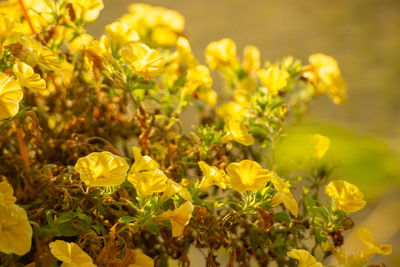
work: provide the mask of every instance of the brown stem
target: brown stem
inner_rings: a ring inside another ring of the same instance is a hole
[[[24,18],[25,18],[28,23],[32,33],[35,34],[36,34],[36,32],[34,28],[31,20],[28,14],[25,4],[23,0],[18,0],[20,6],[22,10]]]
[[[18,119],[14,120],[14,127],[17,137],[18,144],[20,153],[24,163],[24,167],[27,172],[30,168],[30,164],[28,155],[28,151],[26,146],[24,138],[24,134],[22,130],[18,127]]]

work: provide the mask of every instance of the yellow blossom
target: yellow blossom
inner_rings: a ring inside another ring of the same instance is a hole
[[[13,71],[21,87],[25,87],[34,92],[37,92],[46,89],[46,82],[41,78],[39,74],[35,73],[32,67],[22,62],[17,62],[13,67]]]
[[[101,0],[70,0],[67,2],[70,2],[74,7],[76,13],[87,22],[95,20],[99,16],[100,12],[104,7],[103,1]]]
[[[185,89],[186,88],[188,89],[190,94],[197,90],[195,89],[202,88],[210,88],[212,85],[212,78],[211,78],[209,69],[206,66],[202,65],[198,65],[196,66],[188,69],[186,77]]]
[[[18,113],[19,107],[19,103],[23,97],[23,92],[19,83],[8,75],[4,73],[0,72],[0,119],[4,119],[12,117]]]
[[[224,142],[233,141],[237,142],[246,146],[249,146],[254,144],[254,139],[252,135],[248,133],[248,130],[244,124],[240,122],[233,119],[228,119],[227,123],[228,129],[227,133],[222,137],[221,141]]]
[[[363,208],[366,203],[363,199],[363,195],[356,186],[343,180],[335,180],[330,182],[327,186],[325,186],[324,192],[333,199],[335,207],[344,211],[348,213],[352,213],[357,211]]]
[[[101,152],[94,152],[78,160],[75,166],[75,170],[80,173],[80,178],[86,185],[97,186],[117,186],[123,183],[126,177],[129,166],[124,158],[121,157],[107,151]]]
[[[146,45],[142,43],[130,43],[121,49],[121,55],[123,59],[131,65],[133,69],[136,74],[142,76],[146,79],[152,79],[158,76],[162,72],[165,62],[163,58],[160,53],[156,50],[150,48]]]
[[[210,88],[200,88],[197,93],[199,99],[211,106],[215,106],[217,104],[218,100],[218,96],[217,92]]]
[[[288,183],[283,181],[278,175],[274,173],[272,176],[271,181],[277,191],[276,195],[272,198],[271,205],[277,205],[283,202],[286,208],[296,217],[297,217],[298,213],[298,205],[291,192],[290,193],[289,185]]]
[[[130,267],[154,267],[154,260],[152,259],[148,256],[143,253],[137,252],[133,252],[133,262],[127,266]]]
[[[22,54],[20,58],[29,65],[33,67],[39,65],[46,69],[51,70],[57,70],[59,67],[59,61],[58,57],[54,53],[54,52],[37,41],[31,38],[22,37],[19,42],[22,46]]]
[[[75,243],[73,242],[68,242],[60,240],[55,241],[50,243],[49,246],[51,254],[56,258],[63,262],[60,267],[95,267],[98,266],[94,264],[92,258]]]
[[[257,46],[249,45],[244,48],[243,52],[243,56],[242,67],[245,72],[249,73],[258,71],[260,68],[260,52]]]
[[[231,101],[220,105],[217,109],[217,115],[225,119],[233,119],[237,121],[242,121],[244,117],[246,117],[249,113],[249,111],[239,104],[235,102]]]
[[[155,170],[159,168],[159,164],[150,157],[146,155],[142,156],[139,148],[137,147],[132,147],[133,154],[134,158],[134,163],[131,168],[129,172],[130,175],[143,171],[151,171]]]
[[[2,181],[1,183],[0,181],[0,205],[6,206],[6,207],[14,204],[16,200],[16,199],[13,195],[14,191],[10,184],[6,181]]]
[[[330,144],[330,140],[328,137],[318,134],[313,134],[310,138],[310,139],[312,146],[312,150],[311,154],[316,158],[320,159],[323,158],[329,148]]]
[[[128,173],[128,180],[142,196],[144,198],[155,193],[162,192],[167,189],[167,182],[168,178],[161,170],[157,169],[156,170],[139,172],[137,173]]]
[[[23,255],[30,251],[31,247],[32,229],[28,221],[28,217],[24,209],[15,204],[4,206],[0,204],[0,251],[9,254],[14,253],[18,255]]]
[[[206,162],[202,161],[199,161],[198,164],[200,168],[204,175],[199,186],[200,190],[203,191],[207,189],[209,187],[213,185],[217,185],[219,187],[223,189],[226,189],[228,184],[229,184],[229,178],[226,174],[225,171],[221,170],[214,166],[209,166]]]
[[[367,229],[363,228],[359,228],[357,232],[357,235],[359,239],[363,242],[366,247],[364,253],[365,257],[369,257],[373,255],[374,254],[388,255],[392,253],[392,245],[387,244],[383,245],[378,244],[372,235]]]
[[[153,39],[155,43],[160,46],[171,46],[175,44],[177,40],[178,37],[176,33],[170,29],[166,27],[157,27],[153,29],[152,34],[152,41]]]
[[[89,34],[83,33],[85,34],[82,34],[73,39],[70,43],[71,48],[77,51],[82,50],[88,47],[89,47],[93,40],[93,36]]]
[[[106,31],[108,36],[112,43],[115,43],[115,49],[117,49],[128,43],[137,41],[139,40],[139,36],[136,30],[132,27],[126,23],[120,22],[121,21],[116,21],[106,26]]]
[[[311,63],[312,69],[307,71],[316,73],[315,85],[317,90],[317,94],[321,94],[325,93],[329,94],[335,104],[340,104],[346,100],[346,95],[347,87],[345,82],[342,77],[337,61],[332,57],[320,53],[318,54],[312,54],[309,58],[309,62]]]
[[[235,90],[232,97],[233,97],[234,101],[240,105],[240,106],[245,107],[250,107],[251,105],[248,98],[248,92],[244,90],[238,89],[239,90]]]
[[[0,17],[0,43],[4,42],[5,40],[15,34],[15,21],[13,18],[2,15]]]
[[[194,66],[198,65],[198,63],[193,54],[191,48],[189,41],[184,37],[180,37],[177,39],[176,46],[176,51],[173,55],[172,58],[178,62],[182,62],[189,66]]]
[[[295,259],[299,261],[298,267],[323,267],[323,265],[316,260],[314,256],[313,256],[307,251],[303,249],[293,249],[286,254],[291,258]]]
[[[162,197],[166,198],[170,198],[174,195],[177,194],[184,199],[190,201],[192,201],[192,198],[190,193],[186,188],[170,179],[167,179],[166,182],[166,188],[164,192],[163,193]]]
[[[233,189],[240,192],[245,192],[251,190],[259,190],[263,188],[271,178],[270,172],[266,169],[263,169],[257,162],[249,160],[244,160],[239,163],[231,163],[227,166],[226,171],[230,178],[230,182]]]
[[[279,90],[287,86],[287,81],[290,75],[289,74],[286,70],[282,69],[276,64],[272,66],[271,66],[267,69],[262,69],[257,72],[257,76],[261,81],[264,86],[268,89],[268,93],[272,95],[272,96],[276,96],[278,94]]]
[[[230,38],[225,38],[218,41],[211,42],[206,48],[205,54],[206,60],[209,65],[211,69],[217,69],[224,66],[230,65],[236,61],[236,44]]]
[[[157,220],[161,221],[166,220],[170,220],[170,221],[172,228],[172,235],[173,237],[177,237],[183,234],[184,227],[189,223],[191,216],[192,218],[192,213],[194,209],[193,204],[189,201],[187,201],[178,208],[172,211],[167,211],[156,217]]]

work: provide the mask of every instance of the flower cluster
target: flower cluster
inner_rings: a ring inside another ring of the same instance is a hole
[[[299,141],[295,163],[283,167],[275,149],[287,135],[286,126],[305,114],[312,99],[323,94],[330,96],[336,105],[346,100],[346,86],[335,58],[322,54],[313,54],[305,65],[293,57],[262,62],[260,49],[252,45],[246,46],[240,59],[234,40],[226,38],[212,42],[205,48],[205,64],[195,57],[184,31],[184,18],[178,11],[137,3],[128,6],[128,13],[105,27],[105,32],[97,39],[88,33],[84,27],[96,20],[104,6],[102,0],[18,0],[0,2],[0,161],[0,263],[9,266],[25,264],[40,266],[128,266],[133,267],[168,266],[169,260],[176,259],[184,266],[190,265],[188,250],[196,248],[205,253],[206,266],[219,266],[215,251],[223,251],[230,255],[229,265],[249,266],[255,260],[261,267],[273,262],[280,266],[322,266],[324,258],[335,257],[339,266],[365,266],[373,254],[390,255],[392,246],[379,244],[368,230],[360,228],[357,234],[366,247],[355,255],[345,255],[342,233],[352,228],[354,224],[350,215],[367,205],[357,185],[335,178],[328,157],[331,140],[327,137],[312,132]],[[190,129],[182,115],[190,105],[200,117],[199,123]],[[214,88],[211,70],[221,75],[224,88]],[[325,255],[314,255],[317,247]]]

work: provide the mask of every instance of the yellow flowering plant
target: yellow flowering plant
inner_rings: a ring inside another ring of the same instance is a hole
[[[170,260],[178,260],[182,266],[190,266],[189,252],[199,248],[204,254],[205,266],[220,266],[217,251],[229,254],[229,265],[250,266],[252,261],[263,267],[273,263],[278,266],[322,266],[326,259],[335,257],[343,266],[365,266],[373,254],[389,255],[392,246],[379,244],[365,228],[357,233],[365,247],[359,254],[347,256],[343,251],[343,232],[352,228],[354,223],[350,215],[367,205],[357,186],[333,176],[333,168],[326,158],[331,144],[330,138],[312,132],[298,140],[299,148],[288,171],[279,163],[289,156],[276,150],[276,145],[287,138],[287,126],[305,113],[312,99],[322,94],[328,94],[336,105],[346,100],[346,86],[336,60],[320,53],[311,55],[306,65],[292,56],[262,64],[261,48],[248,44],[240,54],[233,39],[225,38],[211,42],[205,49],[204,58],[198,59],[193,53],[184,28],[184,18],[179,12],[161,7],[137,3],[129,5],[127,14],[106,26],[104,34],[97,38],[85,30],[88,24],[95,22],[104,6],[101,0],[10,0],[0,2],[0,205],[0,266],[127,266],[136,267],[169,266]],[[188,128],[183,115],[189,106],[199,115],[200,121]],[[222,76],[223,83],[213,83],[213,71]]]

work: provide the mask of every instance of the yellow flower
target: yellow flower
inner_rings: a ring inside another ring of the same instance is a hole
[[[167,179],[166,184],[166,188],[162,196],[164,198],[169,198],[176,194],[178,194],[184,199],[190,201],[192,201],[192,198],[190,193],[186,188],[179,184],[175,182],[170,179]]]
[[[216,111],[218,116],[225,119],[233,119],[237,121],[242,121],[244,117],[248,115],[249,114],[248,110],[236,102],[230,101],[219,106]]]
[[[160,221],[166,220],[170,220],[170,221],[172,228],[172,236],[175,237],[182,235],[184,228],[189,222],[191,217],[192,217],[192,213],[194,209],[193,204],[189,201],[187,201],[178,208],[172,211],[167,211],[157,216],[156,219]]]
[[[117,49],[128,43],[137,41],[139,40],[139,36],[136,30],[132,27],[126,23],[120,22],[121,21],[116,21],[106,26],[106,31],[112,43],[115,43],[116,45],[115,49]]]
[[[176,46],[176,51],[173,55],[172,58],[178,62],[182,62],[189,66],[194,66],[198,65],[198,63],[193,54],[191,48],[189,41],[184,37],[180,37],[177,39]]]
[[[138,252],[133,252],[133,263],[129,264],[128,267],[154,267],[154,260],[152,259],[148,256],[142,253]]]
[[[223,189],[226,189],[228,184],[229,184],[229,178],[223,170],[221,170],[214,166],[209,166],[206,162],[202,161],[199,161],[198,164],[200,168],[204,175],[199,186],[200,190],[203,191],[207,189],[209,187],[213,185],[217,185],[219,187]]]
[[[13,195],[14,191],[10,184],[6,181],[2,181],[1,183],[0,181],[0,205],[9,206],[13,205],[15,203],[16,199]]]
[[[163,58],[160,53],[156,50],[150,48],[146,45],[142,43],[130,43],[121,49],[121,55],[124,60],[131,65],[134,71],[138,75],[142,76],[146,79],[152,79],[158,76],[162,72],[165,62]]]
[[[387,245],[382,245],[378,244],[371,234],[367,229],[363,228],[359,228],[357,232],[357,235],[360,240],[365,244],[366,248],[364,253],[365,257],[369,257],[373,255],[374,254],[388,255],[392,253],[392,245],[386,244]]]
[[[250,45],[249,45],[244,48],[243,52],[243,56],[242,67],[245,72],[249,73],[258,71],[260,68],[260,52],[258,48],[258,47]]]
[[[276,96],[278,94],[279,90],[287,86],[287,81],[290,75],[289,74],[286,70],[282,69],[276,64],[272,66],[271,66],[267,69],[262,69],[257,72],[257,75],[261,81],[264,86],[268,89],[268,93],[272,95],[272,96]]]
[[[66,242],[61,240],[57,240],[50,243],[49,246],[51,254],[53,254],[54,257],[63,262],[60,267],[94,267],[98,266],[94,264],[92,258],[75,243],[71,242]]]
[[[14,253],[18,255],[23,255],[30,251],[31,247],[32,229],[28,221],[27,215],[24,209],[15,204],[13,204],[6,207],[7,206],[0,205],[0,251],[9,254]]]
[[[252,135],[248,133],[248,130],[244,124],[240,122],[233,119],[228,119],[227,123],[228,125],[228,130],[226,134],[222,137],[221,141],[224,142],[233,141],[237,142],[246,146],[249,146],[254,144],[254,139]]]
[[[33,67],[39,65],[46,69],[51,70],[58,70],[59,66],[59,61],[58,57],[54,53],[54,52],[37,41],[31,38],[22,37],[19,42],[22,46],[22,56],[20,57],[24,62]]]
[[[15,34],[15,21],[13,18],[4,16],[5,15],[0,15],[0,43],[1,43],[14,34]]]
[[[356,186],[343,180],[335,180],[330,182],[327,186],[325,186],[324,192],[334,200],[334,204],[337,209],[340,209],[348,213],[352,213],[357,211],[363,208],[366,203],[363,199],[363,195]]]
[[[12,117],[18,113],[19,107],[19,103],[23,97],[23,92],[18,82],[6,74],[1,72],[0,73],[0,119],[4,119]]]
[[[70,2],[74,7],[76,13],[87,22],[95,20],[99,16],[100,12],[104,7],[103,1],[101,0],[70,0],[67,2]]]
[[[346,84],[341,75],[338,65],[337,61],[332,57],[320,53],[318,54],[313,54],[309,57],[309,61],[312,66],[312,71],[316,73],[316,85],[317,93],[321,94],[326,93],[330,95],[335,104],[339,104],[346,100],[346,94],[347,88]]]
[[[249,160],[244,160],[239,163],[230,163],[226,169],[226,171],[230,178],[230,182],[233,189],[240,192],[245,192],[251,190],[259,190],[263,188],[271,178],[270,172],[267,170],[262,168],[257,162]]]
[[[199,99],[211,106],[215,106],[217,104],[218,100],[218,95],[213,89],[209,88],[200,88],[197,93]]]
[[[107,151],[101,152],[94,152],[78,160],[75,166],[75,170],[80,173],[80,178],[86,185],[95,186],[117,186],[123,183],[126,177],[129,166],[124,158],[121,157]]]
[[[93,41],[93,36],[85,33],[80,35],[75,38],[70,42],[70,46],[72,49],[77,51],[85,49],[89,47]]]
[[[323,267],[323,265],[316,260],[314,256],[313,256],[307,251],[303,249],[297,250],[299,249],[293,249],[286,254],[291,258],[295,259],[299,261],[298,267]]]
[[[151,37],[158,46],[173,46],[176,42],[178,37],[176,33],[170,29],[166,27],[157,27],[153,29]]]
[[[236,44],[230,38],[225,38],[218,41],[211,42],[206,48],[205,54],[206,60],[209,65],[211,69],[217,69],[224,66],[230,65],[236,61]]]
[[[21,87],[25,87],[34,92],[37,92],[46,89],[46,82],[41,78],[39,74],[34,73],[34,71],[32,67],[22,62],[17,62],[13,67],[13,71]]]
[[[151,171],[155,170],[159,168],[159,164],[150,157],[146,155],[142,156],[139,148],[137,147],[132,147],[133,154],[134,158],[134,163],[131,168],[129,172],[129,176],[130,175],[143,171]]]
[[[158,192],[164,192],[167,188],[167,182],[168,178],[161,170],[157,169],[156,170],[139,172],[137,173],[128,173],[128,181],[134,186],[137,191],[141,193],[142,197],[145,198],[148,196]]]
[[[277,205],[283,202],[286,208],[296,217],[297,217],[298,213],[298,205],[291,192],[290,191],[288,183],[283,181],[279,176],[274,173],[272,175],[271,181],[277,191],[276,195],[272,198],[271,205]]]
[[[210,88],[212,85],[212,78],[211,78],[209,69],[206,66],[202,65],[198,65],[196,66],[188,69],[186,77],[185,89],[186,88],[188,89],[190,94],[191,94],[199,88]]]
[[[313,148],[312,153],[312,154],[314,157],[319,159],[323,158],[330,146],[330,139],[327,137],[319,134],[315,134],[310,137],[310,140]]]

